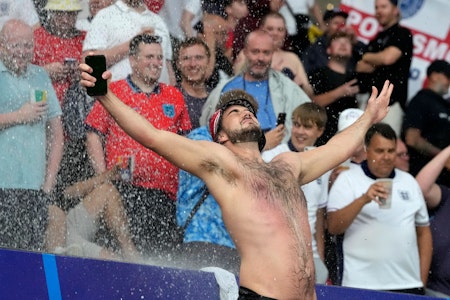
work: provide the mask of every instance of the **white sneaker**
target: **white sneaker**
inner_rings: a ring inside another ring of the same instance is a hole
[[[83,256],[83,250],[80,244],[72,244],[65,247],[56,247],[53,251],[54,254],[72,256]]]

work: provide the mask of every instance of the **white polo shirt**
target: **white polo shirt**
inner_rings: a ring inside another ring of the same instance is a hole
[[[395,175],[393,179],[392,204],[391,209],[380,209],[377,203],[373,201],[365,205],[349,227],[345,232],[343,245],[344,261],[343,286],[379,290],[389,290],[415,288],[422,287],[420,275],[420,264],[416,232],[416,226],[429,226],[429,221],[426,206],[420,187],[414,178],[408,173],[395,169]],[[327,211],[332,212],[345,207],[366,192],[374,180],[365,174],[361,166],[356,166],[340,174],[334,183],[329,194]]]

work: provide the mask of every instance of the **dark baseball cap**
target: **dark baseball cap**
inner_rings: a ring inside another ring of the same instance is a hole
[[[337,8],[332,9],[326,10],[323,16],[323,21],[328,21],[337,16],[341,16],[345,18],[345,20],[348,16],[348,13],[345,12]]]
[[[435,60],[428,66],[427,71],[427,76],[429,76],[433,73],[441,73],[445,75],[446,77],[450,79],[450,63],[444,60]]]

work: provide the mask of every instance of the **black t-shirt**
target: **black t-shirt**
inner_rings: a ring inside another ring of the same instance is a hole
[[[344,74],[336,72],[327,67],[319,69],[310,76],[310,82],[316,95],[328,92],[355,78],[355,74],[351,73]],[[340,98],[326,107],[327,115],[328,119],[324,133],[317,141],[315,145],[319,146],[324,144],[337,132],[337,128],[339,116],[342,111],[348,108],[357,108],[357,99],[353,96]]]
[[[205,103],[207,99],[207,97],[203,98],[197,98],[190,95],[185,91],[181,85],[177,85],[177,89],[183,94],[184,99],[188,112],[192,127],[192,130],[196,128],[200,127],[200,121],[199,121],[201,114],[203,106]],[[207,89],[209,94],[210,90]]]
[[[450,145],[450,103],[448,102],[441,96],[429,89],[423,89],[416,94],[411,100],[407,108],[403,126],[405,131],[408,128],[415,128],[421,130],[421,136],[433,145],[442,149],[449,145]],[[432,157],[424,155],[409,147],[410,157],[410,171],[414,176]]]
[[[360,87],[363,92],[371,92],[371,86],[375,86],[380,91],[382,88],[384,83],[387,79],[394,84],[394,89],[391,98],[391,104],[398,101],[404,109],[407,100],[409,72],[412,58],[413,48],[412,33],[406,28],[402,27],[397,23],[391,27],[378,33],[374,39],[370,41],[367,47],[367,52],[372,52],[377,53],[391,46],[395,47],[401,50],[402,54],[400,58],[392,65],[386,65],[377,67],[374,72],[369,74],[359,73],[358,77],[361,83],[362,83]]]

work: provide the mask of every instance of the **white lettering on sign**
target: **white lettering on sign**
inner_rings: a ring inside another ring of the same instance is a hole
[[[443,41],[436,38],[425,33],[412,30],[413,36],[414,56],[419,57],[428,61],[432,61],[436,59],[444,59],[450,62],[450,49],[447,41]],[[367,43],[376,35],[379,29],[378,21],[373,16],[365,14],[353,9],[349,10],[349,16],[346,23],[355,29],[360,40]]]
[[[444,41],[440,41],[424,34],[418,33],[414,33],[413,37],[414,47],[414,55],[425,59],[431,61],[438,59],[444,59],[448,61],[450,60],[450,56],[449,45]]]
[[[376,35],[379,29],[379,25],[377,20],[374,17],[366,15],[365,16],[360,13],[360,12],[353,10],[349,13],[348,21],[348,25],[355,26],[357,27],[358,33],[361,38],[369,40]]]

